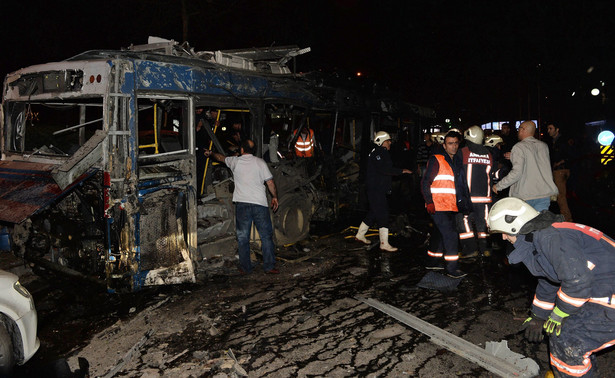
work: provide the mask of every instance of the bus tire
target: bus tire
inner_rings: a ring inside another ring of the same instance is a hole
[[[291,193],[281,196],[279,202],[279,208],[273,215],[274,233],[277,246],[281,246],[294,243],[303,239],[308,236],[309,232],[311,213],[311,201],[306,201],[306,197],[298,193]]]

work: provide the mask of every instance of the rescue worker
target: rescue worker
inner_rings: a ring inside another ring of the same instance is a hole
[[[292,135],[291,141],[294,140],[295,141],[294,148],[295,156],[303,158],[311,158],[315,156],[316,150],[316,140],[314,135],[314,131],[305,124],[303,124],[299,129],[294,131]]]
[[[524,323],[522,328],[530,342],[541,342],[544,337],[543,332],[549,336],[550,363],[554,372],[560,376],[571,376],[594,375],[596,371],[594,352],[609,347],[615,338],[615,241],[596,229],[580,224],[564,222],[563,216],[554,214],[546,210],[540,213],[521,199],[509,197],[496,202],[490,211],[488,220],[490,232],[502,233],[502,238],[514,244],[514,249],[507,257],[511,264],[523,262],[530,272],[539,279],[531,309],[531,315]]]
[[[429,159],[426,171],[421,184],[427,212],[432,216],[434,222],[440,233],[441,237],[433,249],[428,249],[428,269],[443,269],[438,259],[445,257],[447,275],[454,278],[461,278],[467,275],[458,269],[458,233],[456,232],[455,221],[456,214],[460,211],[467,214],[471,209],[468,190],[462,173],[463,169],[460,156],[457,154],[461,137],[459,133],[450,131],[444,136],[443,150],[437,149]]]
[[[360,225],[357,233],[355,239],[365,244],[370,244],[365,236],[370,227],[377,224],[379,226],[380,250],[388,252],[396,252],[398,248],[391,246],[388,241],[389,233],[388,225],[389,223],[389,209],[386,195],[391,193],[392,176],[413,173],[408,169],[394,168],[389,152],[392,143],[390,135],[384,131],[380,131],[375,134],[374,141],[376,147],[369,153],[366,177],[366,187],[369,207],[367,215]]]
[[[461,213],[457,214],[456,219],[462,250],[461,258],[469,258],[477,256],[480,251],[486,257],[491,254],[487,242],[487,215],[492,202],[491,195],[491,176],[494,171],[494,160],[487,147],[483,146],[484,133],[481,127],[473,125],[464,132],[465,145],[460,151],[464,172],[472,206],[470,214],[465,215]]]

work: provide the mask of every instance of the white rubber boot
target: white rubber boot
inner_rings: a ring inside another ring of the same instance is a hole
[[[380,249],[387,252],[395,252],[399,249],[392,246],[388,243],[388,241],[389,232],[388,228],[380,228],[379,230],[380,242]]]
[[[363,222],[362,222],[359,227],[357,234],[355,236],[355,240],[356,240],[363,243],[369,245],[370,243],[369,241],[365,236],[370,227]]]

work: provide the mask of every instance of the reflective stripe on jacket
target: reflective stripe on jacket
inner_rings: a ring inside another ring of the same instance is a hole
[[[433,182],[431,183],[430,190],[436,211],[458,211],[456,203],[456,198],[455,179],[453,170],[443,155],[435,155],[439,165],[438,173],[434,178]]]
[[[594,303],[610,308],[615,308],[613,301],[615,297],[615,241],[598,230],[578,223],[556,222],[549,227],[531,232],[531,236],[519,235],[514,245],[516,249],[508,256],[511,264],[523,262],[531,273],[539,278],[531,311],[542,319],[546,319],[555,306],[565,313],[572,315],[588,302]]]

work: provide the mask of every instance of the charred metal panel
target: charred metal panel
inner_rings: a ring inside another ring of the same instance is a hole
[[[51,172],[56,166],[49,164],[15,161],[0,161],[0,221],[19,223],[49,205],[65,194],[69,192],[72,187],[94,174],[96,170],[91,170],[83,174],[63,191],[53,179]]]
[[[87,141],[72,157],[63,164],[55,168],[52,173],[53,178],[61,189],[65,189],[74,182],[74,178],[80,176],[91,168],[96,163],[102,160],[102,143],[106,137],[107,133],[101,130],[97,130],[94,136]]]
[[[186,248],[183,232],[180,236],[181,228],[181,217],[176,217],[177,205],[177,193],[163,190],[150,195],[143,202],[141,206],[140,226],[141,248],[141,269],[148,270],[160,267],[168,267],[179,263],[182,259],[181,250]]]

